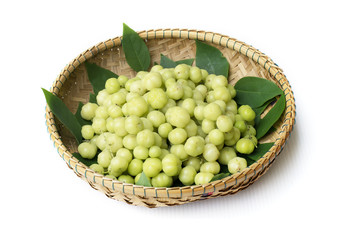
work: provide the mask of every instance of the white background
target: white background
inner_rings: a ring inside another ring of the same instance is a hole
[[[1,160],[0,235],[0,239],[140,239],[216,238],[249,239],[359,239],[360,206],[359,175],[360,162],[358,142],[359,129],[358,124],[360,50],[359,23],[359,8],[355,1],[235,1],[120,1],[64,1],[2,1],[0,9],[0,67],[1,71],[0,96],[0,134]],[[268,55],[283,69],[291,84],[296,97],[297,115],[295,128],[287,145],[267,174],[246,190],[235,195],[173,207],[154,209],[132,206],[109,199],[101,193],[92,189],[72,172],[58,155],[46,131],[44,113],[45,101],[40,87],[48,89],[62,69],[81,52],[98,43],[121,34],[123,21],[137,31],[148,29],[165,28],[185,28],[212,31],[227,35],[252,45]]]

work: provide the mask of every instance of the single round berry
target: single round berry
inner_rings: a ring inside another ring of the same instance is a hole
[[[214,176],[212,173],[204,172],[201,172],[197,173],[194,180],[196,185],[200,185],[204,184],[209,183]]]
[[[179,176],[179,180],[185,185],[188,186],[193,184],[195,180],[195,177],[197,173],[193,166],[189,166],[191,165],[184,167],[180,172]]]
[[[91,166],[90,164],[90,169],[100,174],[104,174],[104,168],[98,164],[92,164]]]
[[[222,113],[220,106],[215,103],[210,103],[204,107],[204,118],[212,121],[216,121],[217,119]]]
[[[150,90],[150,91],[147,98],[147,102],[151,105],[152,108],[156,109],[160,109],[164,107],[167,104],[168,98],[166,94],[162,88],[154,88]]]
[[[176,127],[183,128],[190,122],[190,116],[187,110],[181,107],[176,106],[168,109],[165,115],[167,122]]]
[[[96,109],[98,108],[98,105],[94,103],[86,103],[82,108],[80,113],[82,118],[86,120],[92,120],[95,116]]]
[[[156,158],[149,158],[145,160],[143,164],[143,170],[146,176],[149,177],[154,177],[159,174],[162,169],[162,163],[160,159]]]
[[[118,177],[118,181],[125,183],[134,184],[135,182],[134,183],[134,178],[128,175],[122,175]]]
[[[78,147],[79,154],[84,158],[89,159],[90,159],[94,158],[97,152],[97,146],[94,144],[87,142],[82,142]]]
[[[228,132],[233,128],[233,122],[230,117],[225,115],[222,115],[218,117],[216,121],[216,125],[219,130],[223,132],[223,133]]]
[[[94,130],[91,125],[84,125],[83,127],[82,125],[81,133],[84,139],[89,140],[93,138],[95,133]]]
[[[252,108],[248,105],[243,105],[239,107],[238,112],[243,118],[246,121],[252,121],[254,120],[256,115]]]
[[[245,138],[241,138],[236,144],[236,150],[240,153],[245,154],[249,154],[253,152],[254,150],[254,146],[253,142],[249,139]]]
[[[151,180],[152,186],[155,187],[169,187],[171,186],[173,182],[173,178],[164,173],[159,173],[158,175],[154,176]]]
[[[112,94],[120,90],[120,83],[119,83],[117,78],[110,78],[106,81],[105,86],[105,88],[108,93],[111,94]]]
[[[237,172],[239,172],[243,170],[247,167],[247,163],[246,159],[239,157],[234,157],[233,159],[229,160],[228,164],[228,168],[229,172],[233,174]]]

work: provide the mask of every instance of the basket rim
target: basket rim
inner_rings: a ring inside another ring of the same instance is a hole
[[[142,198],[152,197],[159,198],[185,198],[198,196],[208,198],[215,192],[230,188],[234,188],[242,182],[249,182],[253,178],[261,176],[280,153],[290,135],[295,123],[296,108],[294,95],[289,82],[282,70],[272,59],[253,47],[235,39],[221,34],[208,31],[166,28],[162,29],[137,31],[140,37],[146,40],[157,39],[176,38],[180,39],[199,40],[228,48],[237,52],[253,60],[269,73],[280,85],[285,96],[286,100],[286,104],[284,114],[286,116],[281,124],[281,130],[278,137],[269,151],[256,162],[249,166],[243,171],[233,174],[225,178],[201,185],[197,185],[165,188],[166,187],[148,187],[132,184],[124,183],[107,178],[103,175],[96,173],[74,157],[63,143],[55,125],[54,117],[47,105],[46,108],[46,125],[52,141],[59,154],[70,168],[80,177],[85,178],[90,185],[95,184],[100,184],[104,187],[127,194],[131,194],[136,195]],[[80,54],[63,69],[54,82],[50,91],[57,96],[62,85],[73,71],[81,64],[100,53],[112,48],[121,46],[122,35],[99,43]],[[150,194],[146,192],[151,189],[154,190],[155,194]]]

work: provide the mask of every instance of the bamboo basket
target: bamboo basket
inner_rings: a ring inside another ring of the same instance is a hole
[[[160,29],[137,32],[145,40],[150,52],[152,64],[160,61],[160,52],[175,61],[195,57],[195,39],[201,40],[219,49],[227,59],[230,65],[229,78],[229,83],[234,85],[236,81],[245,76],[257,76],[268,79],[276,83],[284,92],[286,99],[286,108],[281,118],[276,124],[276,130],[264,138],[259,142],[275,142],[273,146],[263,157],[243,171],[222,179],[203,185],[180,187],[164,188],[146,187],[123,183],[105,177],[96,173],[77,160],[71,153],[77,151],[77,145],[75,140],[68,130],[56,119],[48,107],[46,107],[46,126],[51,138],[58,153],[68,166],[79,177],[88,182],[91,187],[104,193],[107,197],[128,203],[133,205],[144,206],[151,208],[158,207],[179,205],[199,200],[234,194],[248,187],[266,172],[282,150],[293,128],[295,121],[295,103],[293,93],[290,85],[282,70],[267,56],[256,49],[242,42],[224,35],[211,32],[182,29]],[[121,47],[121,37],[115,37],[90,48],[82,53],[67,65],[59,75],[53,84],[50,91],[61,98],[72,112],[76,111],[79,101],[88,102],[92,87],[88,79],[84,65],[84,61],[95,63],[116,73],[132,77],[136,74],[127,64],[124,53]]]

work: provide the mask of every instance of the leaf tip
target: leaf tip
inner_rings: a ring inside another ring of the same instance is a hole
[[[44,94],[48,92],[46,89],[42,88],[41,88]]]

